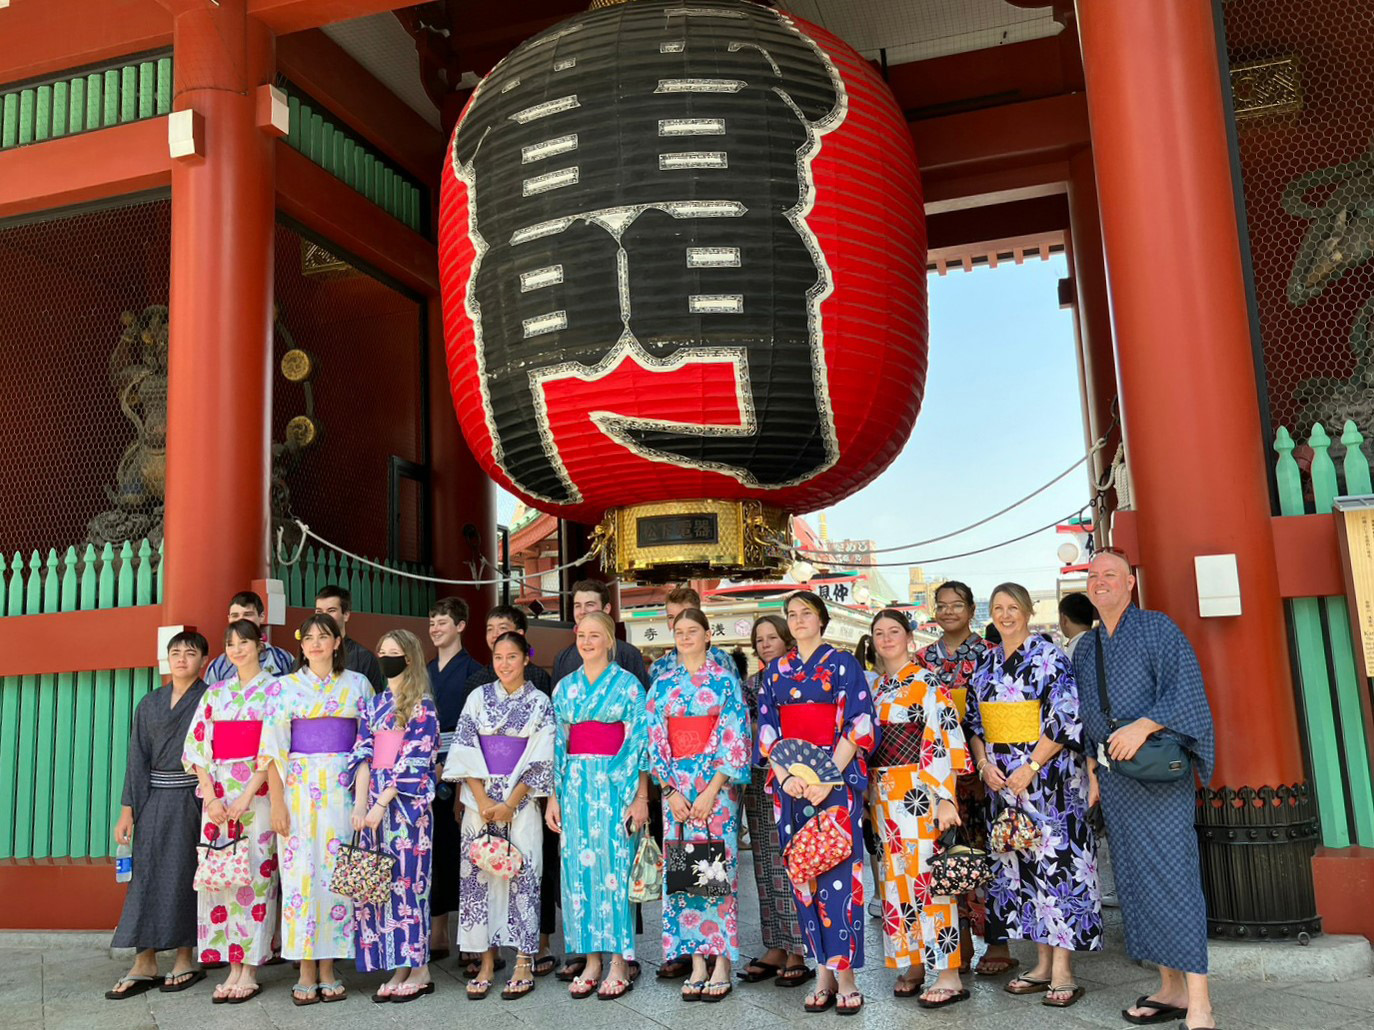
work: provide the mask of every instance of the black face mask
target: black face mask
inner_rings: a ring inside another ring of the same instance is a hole
[[[378,662],[383,676],[387,679],[395,678],[403,673],[408,663],[404,656],[378,656]]]

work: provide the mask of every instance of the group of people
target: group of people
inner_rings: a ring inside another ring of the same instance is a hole
[[[873,827],[885,963],[899,971],[893,992],[934,1010],[965,1001],[975,935],[987,946],[973,974],[998,977],[1017,969],[1008,940],[1034,941],[1036,959],[1004,988],[1064,1009],[1082,998],[1071,960],[1103,945],[1095,824],[1098,806],[1110,836],[1129,953],[1161,967],[1161,987],[1122,1011],[1128,1022],[1212,1027],[1203,905],[1192,822],[1193,777],[1154,784],[1117,771],[1153,736],[1178,741],[1204,783],[1210,772],[1213,732],[1196,658],[1168,617],[1133,607],[1130,564],[1108,551],[1090,565],[1088,607],[1069,605],[1072,655],[1030,627],[1032,599],[1018,583],[1000,584],[988,599],[999,644],[973,631],[973,591],[953,581],[936,592],[940,640],[918,649],[906,613],[884,608],[871,621],[874,669],[826,642],[827,604],[805,589],[753,625],[756,674],[715,646],[696,591],[676,588],[665,605],[675,647],[651,665],[616,635],[607,586],[588,580],[574,586],[575,643],[555,657],[552,679],[533,663],[522,610],[502,605],[487,613],[488,667],[461,650],[469,611],[458,598],[436,603],[429,633],[439,655],[426,667],[417,637],[401,629],[382,636],[374,658],[379,688],[353,668],[367,661],[347,635],[348,594],[328,587],[299,632],[300,653],[290,672],[261,638],[261,604],[249,593],[235,598],[217,682],[198,679],[209,647],[197,633],[180,634],[167,648],[172,681],[139,704],[117,839],[134,842],[134,876],[114,945],[139,948],[133,967],[108,996],[187,988],[205,975],[195,964],[228,964],[213,1001],[237,1004],[258,994],[257,967],[276,958],[300,962],[293,1003],[337,1002],[347,996],[333,963],[353,957],[362,971],[392,970],[372,1000],[404,1003],[434,992],[428,964],[460,948],[468,962],[467,996],[485,999],[509,949],[515,961],[500,997],[520,998],[555,969],[574,997],[619,998],[635,986],[642,886],[657,879],[649,839],[662,846],[662,979],[680,978],[683,1001],[719,1002],[741,981],[808,984],[803,1009],[853,1015],[865,1004],[854,977],[865,961],[865,822]],[[337,857],[352,846],[394,858],[385,902],[354,901],[330,887]],[[932,893],[932,864],[955,840],[990,853],[991,882],[960,897]],[[742,815],[748,819],[764,952],[740,968],[738,866]],[[247,852],[250,883],[193,891],[197,849],[230,841]],[[549,948],[560,908],[565,954],[561,967]],[[156,950],[178,950],[171,973],[157,977]]]

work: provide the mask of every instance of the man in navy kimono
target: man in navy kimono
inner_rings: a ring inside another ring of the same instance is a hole
[[[1096,757],[1095,779],[1110,840],[1128,953],[1135,959],[1153,962],[1160,968],[1161,986],[1122,1012],[1128,1023],[1143,1025],[1181,1020],[1192,1030],[1215,1027],[1209,993],[1206,912],[1195,827],[1196,784],[1192,775],[1168,783],[1139,781],[1115,770],[1112,763],[1130,760],[1153,734],[1164,733],[1179,741],[1192,759],[1193,768],[1204,784],[1211,778],[1214,754],[1213,724],[1196,655],[1178,626],[1164,613],[1139,609],[1130,603],[1135,580],[1128,562],[1119,552],[1099,552],[1089,566],[1088,594],[1101,619],[1100,628],[1081,637],[1074,655],[1086,749]],[[1099,690],[1098,657],[1100,647],[1112,722],[1104,713]]]

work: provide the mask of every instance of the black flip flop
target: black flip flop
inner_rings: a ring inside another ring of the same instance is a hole
[[[804,1011],[811,1013],[815,1013],[824,1012],[836,1006],[837,991],[829,989],[821,989],[811,993],[824,995],[824,1000],[819,1004],[814,1004],[809,1001],[804,1002]]]
[[[660,980],[672,980],[684,978],[690,974],[691,968],[691,959],[674,959],[662,964],[656,972],[656,978]]]
[[[784,967],[779,973],[774,981],[775,986],[787,988],[794,988],[806,983],[815,978],[815,969],[804,965],[802,966]]]
[[[404,994],[392,993],[391,1000],[393,1004],[403,1004],[411,1002],[421,997],[435,993],[434,981],[430,981],[415,991]]]
[[[862,993],[857,991],[843,995],[846,997],[858,997],[859,1001],[858,1005],[847,1007],[838,1005],[839,995],[836,995],[836,1014],[842,1016],[851,1016],[859,1014],[863,1009],[866,1003],[866,1000]]]
[[[541,957],[537,957],[533,963],[532,970],[534,977],[538,978],[546,976],[553,972],[558,967],[558,957],[552,954],[548,954]]]
[[[186,970],[180,974],[169,974],[158,989],[162,993],[175,993],[183,991],[206,978],[206,974],[202,969]],[[172,980],[179,981],[175,983],[168,982]]]
[[[1071,1007],[1079,1001],[1085,994],[1085,989],[1077,984],[1063,984],[1049,987],[1047,995],[1041,1002],[1042,1006],[1064,1009]],[[1069,992],[1069,998],[1062,1000],[1050,999],[1049,994],[1065,992]]]
[[[1152,1014],[1143,1016],[1130,1014],[1130,1008],[1122,1009],[1122,1017],[1129,1023],[1136,1025],[1151,1025],[1181,1020],[1186,1014],[1186,1009],[1151,1000],[1147,994],[1139,997],[1132,1007],[1140,1009],[1149,1009],[1153,1010]]]
[[[703,1003],[719,1003],[732,993],[734,985],[728,982],[710,981],[705,984],[699,1001]],[[724,990],[714,994],[708,993],[712,987],[719,988],[723,986]]]
[[[123,984],[127,983],[131,985],[123,990],[112,989],[105,992],[105,999],[110,1000],[122,1000],[142,994],[154,988],[164,978],[157,976],[146,977],[125,975],[117,981],[116,988]]]
[[[251,1000],[262,993],[263,987],[261,983],[255,983],[252,991],[244,996],[230,995],[224,999],[224,1003],[228,1005],[234,1005],[243,1004]]]
[[[560,981],[570,983],[574,981],[586,970],[586,957],[582,957],[565,957],[564,965],[556,971],[555,976]]]
[[[967,1000],[970,996],[970,991],[965,988],[955,992],[948,992],[950,996],[941,1001],[929,1001],[922,997],[917,997],[917,1004],[921,1007],[927,1009],[936,1009],[946,1007]],[[945,991],[945,988],[933,988],[921,993],[931,993],[935,991]]]
[[[749,959],[742,970],[736,974],[739,979],[747,983],[756,983],[775,978],[782,969],[778,965],[757,959]],[[758,972],[750,971],[753,966]]]

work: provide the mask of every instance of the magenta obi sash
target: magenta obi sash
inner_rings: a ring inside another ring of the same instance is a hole
[[[507,776],[513,772],[524,752],[527,742],[526,737],[497,734],[481,734],[479,738],[479,744],[489,774],[495,776]]]
[[[290,752],[298,754],[320,754],[343,753],[352,751],[357,737],[357,719],[345,717],[322,717],[309,719],[295,718],[291,720]]]
[[[262,720],[214,720],[212,728],[212,756],[216,762],[241,761],[256,759],[259,753],[262,727]]]
[[[623,722],[610,723],[590,721],[569,724],[568,751],[569,756],[583,755],[609,757],[618,754],[626,738],[626,728]]]
[[[394,768],[405,734],[403,730],[375,730],[374,735],[373,760],[370,768],[385,770]]]

